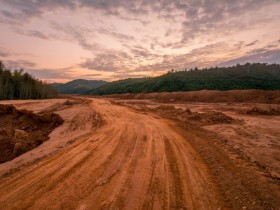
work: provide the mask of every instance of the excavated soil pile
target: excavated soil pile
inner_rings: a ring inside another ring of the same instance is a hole
[[[213,110],[202,112],[195,112],[188,108],[187,109],[177,108],[175,106],[171,105],[162,105],[152,108],[146,105],[145,103],[141,102],[139,103],[135,101],[136,102],[124,102],[126,103],[118,102],[112,102],[119,105],[124,105],[129,106],[137,110],[142,111],[150,110],[155,112],[163,116],[184,122],[191,122],[197,124],[201,126],[219,124],[234,124],[232,123],[238,124],[242,123],[242,120],[235,119],[230,116],[227,115],[222,112],[216,111],[211,111]]]
[[[240,112],[241,114],[250,115],[271,115],[269,116],[276,115],[280,115],[280,107],[256,107],[255,105],[255,107],[247,109],[241,110]]]
[[[53,129],[57,127],[63,123],[63,119],[58,115],[53,113],[49,114],[45,114],[37,115],[30,111],[16,109],[13,105],[0,105],[0,163],[6,162],[38,146],[48,139],[48,135]]]
[[[239,123],[241,123],[241,121],[235,119],[221,112],[213,111],[205,112],[201,113],[197,112],[193,112],[189,109],[184,110],[182,109],[177,109],[173,106],[160,106],[155,109],[155,111],[166,116],[170,118],[178,119],[182,121],[194,122],[200,125],[224,124]]]
[[[250,103],[263,103],[280,104],[280,91],[274,91],[252,90],[236,90],[224,91],[204,90],[201,91],[177,92],[172,92],[170,93],[166,92],[160,93],[138,94],[119,94],[106,96],[106,97],[128,99],[146,99],[155,100],[161,102],[172,102],[170,103],[177,102],[205,102],[210,103],[223,102],[227,102],[231,103],[235,102]]]

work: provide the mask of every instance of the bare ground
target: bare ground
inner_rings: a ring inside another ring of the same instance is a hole
[[[13,173],[18,171],[28,166],[38,162],[42,159],[46,158],[57,152],[61,150],[68,145],[73,143],[78,140],[78,139],[88,135],[92,135],[92,132],[100,125],[101,121],[100,116],[89,106],[89,102],[88,100],[77,98],[79,99],[74,98],[73,100],[63,99],[39,100],[17,101],[1,101],[1,104],[13,104],[17,109],[24,110],[32,111],[36,114],[49,113],[55,113],[62,117],[64,123],[49,134],[49,140],[43,143],[34,149],[17,157],[11,161],[5,163],[0,165],[0,176],[8,176]]]
[[[59,115],[52,113],[38,115],[30,111],[24,110],[17,110],[14,106],[10,105],[4,105],[0,104],[0,163],[8,161],[28,151],[33,149],[41,144],[48,139],[48,135],[53,129],[57,127],[63,123],[63,119]]]
[[[279,168],[279,147],[272,145],[279,145],[279,134],[277,128],[279,121],[278,115],[252,115],[245,112],[253,107],[249,104],[234,104],[182,103],[172,103],[167,104],[147,100],[91,99],[76,99],[71,102],[57,98],[44,107],[45,101],[32,101],[31,104],[16,102],[16,106],[32,109],[42,112],[54,111],[64,119],[65,123],[50,134],[50,139],[35,149],[11,161],[0,165],[1,178],[0,187],[0,209],[147,209],[279,209],[280,203],[280,187],[277,175]],[[246,135],[258,135],[258,144]],[[265,157],[259,154],[265,146],[266,150]],[[239,131],[231,135],[227,134],[231,129]],[[270,140],[264,140],[262,135],[270,135]]]

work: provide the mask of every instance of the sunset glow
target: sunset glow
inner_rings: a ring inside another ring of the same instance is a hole
[[[100,79],[110,81],[124,78],[135,77],[155,76],[166,72],[171,69],[177,70],[194,67],[229,66],[239,63],[253,62],[280,63],[280,1],[274,0],[216,0],[182,0],[142,1],[118,0],[111,1],[101,0],[27,0],[23,1],[15,0],[0,0],[0,59],[8,66],[14,68],[22,68],[38,78],[51,82],[63,82],[78,78],[89,79]]]

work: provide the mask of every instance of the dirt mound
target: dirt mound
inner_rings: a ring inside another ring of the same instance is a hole
[[[37,115],[30,111],[16,109],[13,105],[0,105],[0,163],[6,162],[38,146],[48,139],[48,134],[55,128],[63,123],[63,119],[58,115],[53,113],[49,114],[45,114]]]
[[[140,104],[139,106],[138,101],[123,102],[119,101],[120,102],[114,102],[114,104],[123,105],[131,107],[136,110],[145,111],[149,110],[157,113],[166,117],[185,122],[192,122],[196,124],[202,125],[225,124],[238,123],[238,124],[243,122],[240,120],[235,119],[230,116],[229,116],[222,112],[210,110],[205,110],[202,112],[193,111],[189,108],[177,108],[173,105],[162,105],[150,107],[146,105]]]
[[[229,116],[221,112],[211,111],[210,112],[202,113],[193,113],[186,119],[199,122],[199,123],[204,125],[221,124],[228,124],[236,122],[236,120]]]
[[[269,116],[274,115],[280,115],[280,109],[279,105],[278,107],[274,106],[276,107],[255,107],[257,106],[250,108],[249,109],[245,109],[240,111],[241,114],[250,115],[271,115]]]
[[[221,112],[213,111],[201,112],[203,113],[197,112],[192,112],[191,109],[177,109],[173,106],[169,105],[166,106],[162,105],[154,109],[157,112],[171,118],[178,119],[181,121],[185,121],[199,123],[197,124],[204,125],[223,124],[238,123],[239,121]]]
[[[219,91],[215,91],[204,90],[200,91],[178,92],[166,93],[168,92],[162,93],[138,94],[119,94],[106,96],[112,98],[135,99],[149,99],[156,100],[160,102],[213,102],[211,103],[220,102],[227,102],[231,103],[235,102],[252,103],[271,103],[275,104],[280,103],[280,91],[274,91],[252,90],[241,90]]]

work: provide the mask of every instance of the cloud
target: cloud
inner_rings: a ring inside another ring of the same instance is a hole
[[[18,18],[18,16],[14,13],[10,12],[12,11],[5,10],[1,10],[0,12],[3,16],[7,18],[14,19]]]
[[[64,39],[68,41],[69,40],[76,42],[83,48],[90,51],[101,50],[101,49],[100,45],[94,42],[93,43],[89,37],[93,37],[95,36],[95,32],[89,28],[80,26],[74,26],[70,24],[65,24],[63,25],[55,22],[51,22],[50,25],[54,30],[59,31],[64,33]]]
[[[142,78],[146,76],[143,74],[127,73],[125,72],[116,72],[113,74],[113,78],[121,79],[134,78]]]
[[[232,47],[226,42],[219,42],[194,49],[187,53],[170,55],[164,54],[155,54],[144,48],[136,45],[130,49],[129,53],[118,51],[112,52],[108,51],[104,53],[96,55],[93,59],[87,59],[79,65],[80,67],[92,70],[114,72],[114,77],[119,78],[135,76],[136,72],[160,72],[172,69],[178,70],[188,68],[201,67],[220,66],[224,65],[228,66],[235,65],[238,63],[257,62],[280,63],[279,50],[271,44],[269,44],[262,48],[252,49],[244,54],[249,55],[232,59],[232,57],[236,56],[236,49],[242,48],[245,50],[251,46],[255,45],[258,41],[257,40],[249,43],[239,42]],[[229,61],[224,62],[225,58]]]
[[[12,70],[19,69],[24,69],[24,71],[29,73],[35,77],[38,78],[46,80],[65,79],[73,79],[76,77],[72,74],[73,72],[71,67],[70,67],[58,69],[54,69],[38,68],[38,65],[35,63],[30,61],[24,60],[4,60],[3,62],[7,68]]]
[[[24,31],[18,28],[13,27],[15,28],[11,29],[16,33],[27,36],[32,37],[34,37],[45,40],[49,40],[49,37],[41,32],[37,30],[32,30]]]
[[[87,59],[79,65],[80,67],[98,71],[104,71],[113,72],[124,75],[133,75],[137,72],[146,72],[151,71],[153,72],[164,71],[172,69],[179,69],[195,67],[202,67],[209,66],[217,64],[217,60],[208,58],[209,54],[215,54],[223,53],[228,46],[225,42],[219,42],[214,44],[209,45],[190,51],[189,53],[173,55],[166,55],[154,54],[150,52],[146,49],[136,45],[131,49],[129,53],[118,51],[112,52],[108,51],[104,53],[96,55],[93,59]]]
[[[102,34],[108,35],[117,39],[121,41],[125,41],[134,40],[134,37],[132,36],[120,33],[114,32],[104,28],[99,28],[97,31]]]
[[[255,12],[261,8],[262,8],[273,3],[278,3],[274,0],[263,1],[257,0],[240,1],[234,0],[235,1],[228,0],[216,2],[210,1],[200,0],[195,1],[189,1],[179,5],[177,9],[185,9],[185,19],[183,22],[183,41],[187,41],[196,37],[206,34],[208,35],[214,31],[217,36],[218,33],[223,34],[229,34],[235,31],[239,31],[241,29],[249,28],[253,27],[256,23],[260,25],[261,21],[269,21],[264,18],[255,18]],[[251,13],[253,15],[249,18],[242,18]]]
[[[37,66],[37,64],[31,61],[23,60],[4,60],[5,65],[9,68],[12,69],[21,69],[21,68],[25,69],[29,68],[33,68]]]
[[[103,0],[28,0],[24,1],[12,0],[2,0],[2,4],[9,6],[10,10],[6,8],[2,10],[1,14],[8,20],[17,20],[22,22],[34,17],[40,17],[49,11],[55,12],[62,9],[72,11],[85,8],[94,12],[98,11],[102,11],[105,16],[115,16],[128,21],[138,21],[147,24],[143,17],[153,14],[157,14],[159,18],[169,21],[179,21],[181,27],[179,32],[181,35],[181,40],[173,42],[163,43],[157,42],[162,48],[171,48],[176,49],[184,47],[190,41],[199,37],[206,37],[212,34],[218,35],[229,34],[254,27],[256,24],[259,25],[263,22],[268,22],[275,16],[266,16],[265,18],[254,14],[258,11],[267,6],[280,3],[275,0],[268,0],[264,1],[258,0],[249,0],[247,1],[233,0],[214,1],[210,0],[191,0],[187,1],[175,0],[163,0],[159,1],[155,0],[142,0],[138,1],[124,0],[105,1]],[[133,40],[133,36],[111,31],[105,28],[101,28],[98,32],[114,37],[119,40]],[[83,38],[78,39],[82,33],[78,33],[72,29],[69,32],[74,31],[79,42],[83,46],[88,49],[93,47]],[[37,31],[33,31],[32,35],[43,38],[48,38]],[[166,37],[170,34],[167,30]]]
[[[130,56],[127,53],[123,52],[108,52],[106,53],[98,54],[92,59],[88,59],[80,64],[80,67],[85,68],[92,70],[101,71],[107,71],[112,72],[117,71],[123,69],[128,69],[128,67],[126,63],[124,63],[128,60],[130,60]]]
[[[6,23],[11,27],[5,27],[15,33],[51,42],[55,39],[70,42],[77,44],[85,50],[91,52],[92,58],[88,53],[80,50],[74,63],[80,63],[78,67],[103,72],[109,72],[117,78],[140,75],[144,72],[160,72],[172,69],[213,66],[219,64],[227,64],[246,61],[271,61],[280,62],[277,59],[280,40],[269,43],[268,39],[275,39],[280,30],[275,29],[267,30],[272,20],[277,23],[279,15],[274,10],[267,14],[269,10],[280,6],[280,2],[276,0],[224,0],[220,1],[210,0],[141,0],[137,1],[127,0],[27,0],[23,1],[15,0],[0,0],[0,24]],[[37,64],[24,63],[24,59],[18,59],[13,65],[23,66],[25,64],[36,73]],[[4,58],[10,57],[10,52],[0,49],[0,56]],[[49,76],[55,76],[54,70],[46,70]],[[88,56],[82,63],[79,56]],[[70,69],[60,69],[57,71],[68,72]],[[260,35],[255,34],[255,29],[259,29]],[[55,74],[60,78],[63,74]],[[37,27],[41,22],[43,26]],[[261,28],[267,24],[267,28]]]
[[[100,73],[97,73],[93,74],[86,74],[79,77],[91,77],[102,76],[104,75]]]
[[[183,12],[187,20],[185,24],[189,24],[192,20],[193,22],[192,28],[197,23],[201,23],[210,22],[207,27],[214,27],[213,22],[220,22],[231,16],[239,16],[245,13],[243,11],[252,11],[261,7],[278,2],[275,0],[265,0],[267,1],[255,0],[242,1],[232,0],[227,0],[216,2],[211,1],[213,0],[191,0],[187,1],[175,0],[141,0],[139,1],[123,0],[106,1],[102,0],[27,0],[23,1],[13,0],[1,0],[2,4],[18,9],[12,12],[7,10],[2,10],[3,15],[9,18],[18,18],[18,14],[28,17],[40,16],[47,11],[53,11],[62,9],[73,10],[80,8],[84,8],[103,11],[108,15],[119,15],[123,17],[124,13],[131,14],[135,16],[133,19],[140,15],[141,16],[146,15],[152,12],[157,13],[162,17],[166,17],[167,19],[171,19],[177,16],[179,11]],[[139,21],[143,21],[140,18]]]
[[[74,79],[74,77],[71,73],[70,75],[71,72],[68,72],[64,70],[58,69],[26,69],[25,71],[29,73],[37,78],[43,78],[44,80],[48,80],[65,79]]]
[[[19,57],[24,56],[33,57],[37,57],[29,53],[17,52],[13,52],[10,50],[6,48],[0,46],[0,59],[2,56],[2,58],[7,60],[8,57],[16,56]]]
[[[161,61],[150,65],[141,65],[135,69],[138,71],[164,71],[172,69],[176,69],[178,70],[186,68],[200,67],[204,67],[215,66],[224,55],[225,57],[224,52],[230,47],[224,42],[218,42],[213,44],[202,46],[204,47],[197,48],[187,53],[181,54],[169,55],[165,55],[159,56]],[[209,57],[209,53],[210,54],[216,58]]]
[[[148,50],[140,46],[136,45],[135,45],[130,48],[128,52],[119,50],[120,51],[106,50],[105,50],[101,53],[96,54],[93,58],[89,58],[87,59],[79,65],[80,67],[85,68],[91,70],[102,71],[115,72],[120,71],[133,72],[139,66],[145,65],[141,63],[154,62],[158,60],[163,58],[163,56],[158,54],[154,54],[152,53]]]
[[[255,53],[250,55],[246,55],[241,57],[229,60],[225,62],[220,63],[218,66],[232,66],[237,64],[237,63],[241,64],[250,63],[270,63],[268,64],[276,63],[280,63],[280,49],[268,51],[265,49],[259,49],[258,51],[254,51]]]
[[[0,57],[7,57],[9,54],[3,51],[0,51]]]
[[[48,11],[52,11],[60,9],[67,9],[74,10],[76,7],[76,1],[72,0],[27,0],[23,1],[13,0],[2,0],[1,3],[14,9],[10,11],[6,10],[2,10],[2,14],[7,18],[12,19],[19,21],[25,21],[31,18],[35,17],[39,17],[43,14]]]
[[[10,55],[10,52],[4,48],[0,47],[0,57],[6,58],[7,57]]]
[[[253,46],[254,45],[258,43],[259,41],[260,40],[256,40],[252,42],[245,45],[247,47]]]
[[[110,1],[96,0],[90,1],[92,0],[80,0],[78,4],[82,7],[92,8],[96,10],[106,11],[107,16],[108,15],[121,15],[123,11],[125,11],[135,15],[139,15],[147,14],[148,12],[148,8],[150,4],[154,4],[156,2],[143,0],[141,1],[119,0]]]

